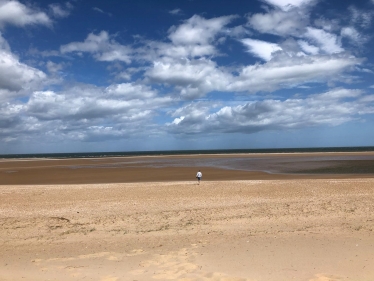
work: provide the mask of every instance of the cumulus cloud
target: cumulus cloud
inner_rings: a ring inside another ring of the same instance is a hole
[[[209,115],[211,111],[212,105],[207,102],[194,102],[189,104],[170,113],[172,117],[177,117],[170,123],[166,125],[170,128],[177,128],[183,121],[183,126],[187,129],[184,133],[198,133],[204,131],[204,123],[200,121],[205,120],[205,117]]]
[[[307,42],[303,40],[299,40],[298,43],[303,51],[308,54],[315,55],[319,54],[319,48],[313,45],[311,45]]]
[[[327,125],[334,126],[359,118],[358,116],[364,114],[370,114],[374,113],[374,105],[372,100],[369,104],[365,98],[373,96],[364,96],[360,90],[342,89],[335,89],[325,93],[312,95],[304,99],[270,100],[251,102],[236,106],[226,106],[213,113],[207,114],[207,108],[200,113],[197,106],[191,114],[185,110],[181,110],[184,115],[175,118],[173,122],[167,124],[168,130],[172,133],[182,134],[207,133],[230,133],[234,132],[245,133],[254,133],[259,131],[268,130],[294,129],[322,125]]]
[[[2,142],[4,144],[20,140],[27,141],[34,138],[40,130],[41,126],[36,120],[32,120],[33,118],[23,116],[23,106],[18,104],[13,104],[5,103],[0,105],[0,110],[2,114],[0,116],[0,139]]]
[[[169,39],[176,45],[184,45],[201,44],[199,45],[209,44],[217,34],[217,33],[221,32],[223,27],[229,23],[235,16],[226,16],[209,19],[205,19],[199,16],[195,15],[182,24],[178,26],[174,26],[169,29]]]
[[[188,20],[180,26],[171,28],[169,36],[171,43],[154,43],[149,49],[155,51],[149,56],[154,65],[145,71],[145,76],[153,83],[161,83],[173,87],[183,99],[191,99],[200,98],[213,91],[234,92],[247,92],[254,93],[260,91],[272,91],[284,87],[292,87],[310,82],[326,82],[356,65],[362,61],[344,54],[336,55],[344,52],[338,37],[321,29],[305,28],[306,34],[299,34],[306,39],[295,40],[289,39],[277,44],[248,38],[240,40],[248,49],[251,54],[263,59],[267,63],[244,66],[238,69],[239,75],[226,68],[221,67],[211,59],[205,57],[216,53],[215,46],[211,42],[227,23],[230,18],[217,18],[212,22],[196,16]],[[214,26],[213,31],[202,31],[201,26],[210,25]],[[208,32],[209,35],[201,36],[201,32]],[[185,36],[181,35],[183,29]],[[199,27],[195,26],[199,22]]]
[[[313,24],[315,28],[317,28],[325,30],[325,31],[333,33],[334,32],[339,32],[339,31],[341,28],[341,22],[337,19],[329,19],[324,17],[320,17],[316,19],[314,19]]]
[[[62,18],[67,17],[69,16],[71,11],[73,7],[68,1],[65,5],[63,5],[55,3],[49,5],[49,9],[50,8],[53,15],[57,18]]]
[[[145,77],[152,83],[160,83],[170,86],[184,99],[188,100],[202,97],[212,91],[235,92],[247,92],[254,93],[260,91],[270,91],[285,87],[291,87],[311,82],[326,82],[335,78],[336,74],[342,73],[362,61],[345,55],[337,56],[335,54],[343,51],[337,36],[320,29],[305,29],[308,33],[299,35],[307,39],[297,41],[289,39],[278,44],[248,38],[239,40],[248,48],[250,53],[266,61],[266,63],[246,66],[239,68],[239,74],[235,74],[227,68],[221,67],[208,56],[217,54],[213,41],[231,19],[230,17],[216,18],[212,20],[202,18],[198,16],[194,16],[180,25],[169,30],[170,43],[150,42],[148,50],[144,51],[153,65],[145,71]],[[212,28],[204,28],[208,26]]]
[[[208,44],[202,45],[198,44],[186,45],[176,45],[168,43],[160,42],[153,42],[149,44],[151,50],[149,53],[149,49],[145,49],[142,53],[143,53],[142,58],[148,60],[156,60],[162,57],[173,58],[177,59],[184,58],[198,58],[206,56],[211,56],[217,54],[216,48],[212,45]]]
[[[0,139],[10,141],[19,138],[20,134],[47,136],[52,139],[67,139],[89,141],[123,138],[156,128],[154,117],[167,111],[173,119],[166,127],[169,132],[179,134],[191,134],[203,132],[219,133],[238,132],[250,133],[263,130],[289,129],[321,125],[335,125],[359,118],[358,114],[373,114],[373,97],[356,90],[336,89],[328,92],[303,98],[274,99],[240,104],[231,102],[201,101],[210,92],[213,97],[216,91],[224,92],[228,95],[267,92],[294,87],[303,87],[307,82],[324,83],[341,79],[342,75],[362,64],[362,60],[346,53],[342,43],[362,40],[356,20],[354,24],[342,28],[338,25],[330,28],[312,27],[306,7],[314,2],[305,0],[263,0],[274,7],[263,14],[255,14],[248,17],[248,26],[227,27],[236,16],[227,16],[208,19],[196,15],[170,28],[165,37],[157,41],[141,40],[131,47],[119,43],[106,31],[91,33],[82,41],[69,43],[60,47],[60,53],[80,56],[85,53],[92,55],[97,61],[113,62],[112,67],[107,69],[118,79],[126,79],[129,83],[112,84],[107,87],[77,86],[60,91],[50,89],[42,90],[37,86],[47,78],[46,74],[21,62],[12,52],[6,40],[0,36],[0,99],[8,101],[10,97],[20,96],[26,89],[31,96],[23,103],[16,102],[2,103],[0,107],[4,115],[0,117]],[[250,54],[264,61],[251,65],[224,65],[218,56],[224,55],[222,45],[229,36],[242,43]],[[61,72],[66,64],[47,61],[41,64],[47,68],[51,76]],[[70,10],[59,4],[54,4],[50,6],[55,17],[67,16]],[[276,43],[253,39],[257,32],[278,35]],[[0,11],[0,25],[11,24],[3,18]],[[0,0],[0,3],[19,3],[15,1]],[[181,107],[171,111],[177,102]],[[29,10],[29,14],[37,15],[37,11]],[[130,82],[136,73],[137,82]],[[250,32],[252,38],[242,38]],[[131,64],[127,69],[121,62]]]
[[[8,24],[18,26],[23,26],[36,24],[49,25],[52,23],[49,17],[45,13],[28,7],[18,1],[12,0],[0,0],[0,28]]]
[[[273,10],[269,12],[265,13],[259,13],[252,15],[248,17],[248,25],[252,28],[256,30],[261,33],[267,33],[282,36],[288,36],[292,35],[296,36],[300,36],[304,31],[309,22],[309,16],[304,13],[304,11],[295,9],[287,12],[280,10]]]
[[[362,28],[369,28],[371,25],[374,15],[374,13],[371,11],[366,11],[358,8],[354,6],[350,6],[348,9],[350,13],[350,20],[352,25],[356,25]]]
[[[14,141],[20,138],[24,140],[30,138],[46,137],[50,140],[65,140],[96,141],[123,138],[141,134],[145,132],[151,133],[153,127],[152,118],[158,114],[158,110],[172,105],[174,101],[170,96],[159,96],[157,92],[151,88],[144,85],[129,83],[114,84],[106,88],[102,88],[86,85],[75,86],[61,92],[51,91],[34,91],[26,103],[4,103],[0,105],[3,114],[0,118],[0,140]]]
[[[263,2],[270,4],[284,11],[288,11],[292,9],[297,7],[301,7],[312,3],[316,1],[313,0],[263,0]]]
[[[194,16],[185,21],[181,24],[177,26],[172,26],[168,31],[168,38],[171,42],[147,42],[147,47],[142,51],[140,50],[143,59],[154,61],[163,57],[180,59],[183,58],[198,58],[206,56],[213,56],[219,54],[215,46],[215,40],[219,34],[225,35],[226,36],[224,28],[235,16],[227,16],[209,19],[206,19],[200,16],[194,15]]]
[[[146,86],[138,84],[126,83],[122,83],[120,84],[115,84],[110,86],[106,88],[105,92],[108,97],[114,97],[127,100],[142,99],[156,98],[157,94],[157,92]]]
[[[241,41],[244,45],[248,47],[248,52],[252,53],[253,55],[262,59],[266,61],[269,61],[272,57],[272,53],[282,50],[282,48],[277,44],[271,43],[264,41],[252,39],[246,38],[248,39],[242,39]]]
[[[175,88],[183,99],[191,99],[200,98],[213,91],[232,92],[240,92],[255,93],[263,91],[268,92],[286,87],[290,88],[312,82],[324,83],[329,81],[338,79],[339,75],[361,63],[362,61],[353,57],[332,55],[332,56],[300,56],[296,53],[292,54],[281,53],[269,61],[263,64],[257,64],[242,67],[237,75],[224,68],[219,67],[216,63],[208,59],[191,60],[187,59],[176,60],[174,59],[170,60],[164,59],[155,62],[152,68],[150,68],[145,72],[145,76],[149,78],[151,83],[161,83],[166,84]]]
[[[66,64],[64,63],[55,63],[51,61],[47,61],[46,63],[46,67],[49,73],[55,74],[61,72],[64,68]]]
[[[328,54],[331,54],[343,52],[344,50],[342,47],[338,37],[335,34],[329,33],[321,29],[311,28],[313,27],[307,27],[307,30],[305,34],[305,37],[311,40],[320,47],[321,50]]]
[[[0,105],[0,109],[2,114],[0,116],[0,136],[5,136],[6,130],[9,130],[16,127],[21,123],[21,119],[19,115],[22,110],[22,105],[17,104],[5,103],[1,103]]]
[[[353,44],[358,45],[365,43],[366,39],[366,37],[361,35],[354,27],[343,27],[341,31],[341,36],[350,40]]]
[[[88,119],[105,118],[108,116],[117,116],[123,118],[126,116],[133,118],[139,115],[139,111],[153,110],[160,106],[165,105],[171,102],[171,97],[157,97],[155,92],[148,87],[129,83],[115,84],[104,89],[93,87],[80,87],[72,88],[67,91],[59,93],[52,91],[37,91],[32,94],[27,104],[27,109],[28,113],[37,118],[46,120],[51,119]]]
[[[111,39],[109,34],[105,31],[101,31],[98,35],[91,33],[88,35],[84,42],[74,42],[64,45],[60,47],[60,51],[64,54],[69,53],[80,53],[87,52],[93,54],[94,58],[99,61],[105,61],[109,62],[114,61],[121,61],[127,63],[131,63],[131,56],[132,50],[130,47],[122,45],[118,43],[113,39]]]
[[[204,58],[196,60],[182,59],[178,60],[172,59],[166,59],[155,61],[153,67],[146,71],[145,75],[153,82],[164,83],[176,87],[182,97],[186,99],[190,99],[202,97],[208,92],[214,90],[224,90],[229,83],[231,74],[220,69],[214,61]]]
[[[227,90],[236,91],[246,91],[250,92],[265,91],[272,91],[284,87],[290,87],[307,83],[308,82],[325,82],[336,77],[337,74],[341,73],[361,62],[360,60],[350,57],[346,57],[332,56],[328,57],[324,56],[294,57],[291,60],[284,55],[265,64],[259,64],[247,66],[242,69],[240,73],[230,85],[228,85]]]
[[[25,91],[29,91],[37,88],[37,87],[46,77],[45,73],[37,69],[20,62],[17,56],[12,53],[9,46],[7,42],[0,33],[0,100],[4,101],[12,97],[23,95]]]

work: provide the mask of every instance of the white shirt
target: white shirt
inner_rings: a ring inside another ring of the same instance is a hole
[[[202,173],[199,171],[196,176],[197,177],[202,177]]]

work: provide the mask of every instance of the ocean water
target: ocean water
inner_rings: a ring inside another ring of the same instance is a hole
[[[353,154],[349,155],[339,154],[307,154],[294,157],[288,153],[334,152],[367,152],[374,151],[374,147],[339,147],[333,148],[329,147],[327,148],[267,149],[206,150],[190,150],[156,151],[116,152],[72,153],[40,154],[18,154],[0,155],[0,158],[7,159],[33,158],[44,159],[75,159],[84,158],[90,160],[85,164],[72,164],[69,169],[105,169],[135,167],[143,166],[141,167],[159,168],[164,169],[170,167],[194,167],[203,169],[207,167],[213,167],[222,169],[252,171],[261,171],[269,173],[324,173],[343,174],[347,173],[362,174],[374,174],[374,154]],[[131,158],[131,156],[175,156],[178,155],[184,156],[193,155],[201,155],[205,157],[165,157]],[[277,153],[277,157],[268,155],[270,153]],[[226,157],[220,157],[219,154],[226,154]]]
[[[263,149],[231,149],[209,150],[178,150],[156,151],[142,151],[108,152],[91,152],[59,153],[52,153],[30,154],[0,154],[0,159],[25,158],[54,158],[58,159],[73,158],[89,158],[112,157],[141,156],[150,156],[173,155],[213,154],[239,154],[243,153],[247,154],[264,153],[297,153],[320,152],[359,152],[374,151],[374,146],[367,147],[329,147],[307,148],[285,148]]]

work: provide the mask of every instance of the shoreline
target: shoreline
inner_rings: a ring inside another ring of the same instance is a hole
[[[35,184],[65,184],[151,182],[185,181],[189,180],[194,181],[197,170],[201,169],[203,173],[203,181],[243,180],[299,179],[356,178],[362,177],[369,178],[374,177],[374,152],[367,153],[361,152],[349,153],[345,152],[319,153],[244,154],[183,155],[159,156],[140,156],[93,158],[40,159],[23,159],[0,161],[0,185]]]
[[[324,155],[374,155],[374,150],[369,150],[367,151],[338,151],[320,152],[322,151],[314,152],[271,152],[265,153],[261,152],[245,153],[207,153],[197,154],[199,153],[191,154],[168,154],[146,155],[113,156],[93,157],[53,157],[32,157],[16,158],[18,157],[10,158],[0,158],[0,162],[13,161],[27,161],[58,160],[82,160],[103,159],[122,158],[126,159],[131,158],[164,158],[175,157],[179,158],[182,157],[217,157],[222,156],[227,157],[234,156],[244,156],[248,157],[255,156],[301,156]]]

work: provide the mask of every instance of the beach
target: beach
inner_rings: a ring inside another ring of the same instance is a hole
[[[89,159],[23,159],[3,160],[0,164],[0,280],[98,280],[102,281],[133,280],[238,280],[254,281],[271,280],[333,281],[338,280],[364,281],[374,280],[374,175],[371,171],[373,153],[324,154],[251,155],[178,156]],[[202,170],[203,180],[198,186],[195,176],[198,169]]]

